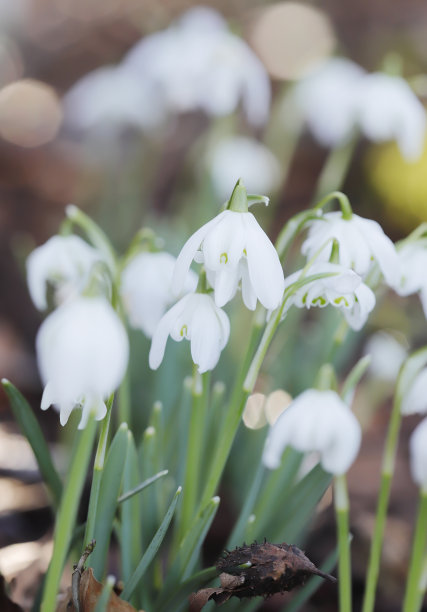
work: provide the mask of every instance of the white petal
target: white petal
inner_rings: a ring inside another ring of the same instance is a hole
[[[410,439],[410,463],[412,476],[417,485],[422,488],[424,492],[427,491],[427,419],[424,419],[415,429]]]
[[[215,302],[218,307],[222,307],[232,299],[236,292],[239,279],[239,268],[236,266],[235,268],[225,267],[216,272],[214,284],[214,288]]]
[[[191,263],[203,240],[207,234],[223,217],[227,211],[223,211],[213,219],[204,225],[191,236],[184,245],[177,259],[173,274],[171,289],[173,294],[178,295],[182,290],[185,284],[185,280]]]
[[[418,413],[422,414],[427,413],[427,368],[423,368],[416,376],[408,392],[402,401],[401,410],[402,414],[407,415]]]
[[[168,337],[175,322],[178,316],[180,316],[185,309],[189,296],[187,295],[171,308],[161,319],[153,335],[149,355],[149,367],[154,370],[158,368],[163,359]]]
[[[373,256],[377,261],[387,283],[391,286],[395,286],[398,281],[400,265],[397,253],[393,242],[387,237],[378,223],[372,220],[364,219],[359,217],[356,221],[360,227],[368,243]]]
[[[245,230],[244,219],[248,213],[242,213],[226,210],[223,214],[224,216],[216,226],[209,231],[204,240],[202,248],[204,256],[204,260],[206,268],[217,271],[223,268],[233,268],[237,267],[239,260],[243,257],[245,245]]]
[[[246,247],[249,276],[256,295],[265,308],[270,309],[274,309],[278,307],[283,296],[284,286],[284,279],[283,270],[277,253],[273,245],[254,217],[251,213],[246,213],[245,217],[246,231]]]

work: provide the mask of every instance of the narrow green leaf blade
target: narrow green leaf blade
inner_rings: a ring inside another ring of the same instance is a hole
[[[144,573],[156,554],[164,538],[175,511],[176,506],[182,490],[180,486],[176,492],[167,512],[160,526],[139,563],[135,571],[123,590],[122,597],[124,600],[128,600],[131,596],[144,574]]]
[[[30,406],[24,397],[13,384],[6,379],[2,379],[2,385],[9,399],[13,414],[27,440],[31,446],[35,456],[43,479],[51,493],[54,505],[57,508],[60,502],[62,491],[62,482],[53,464],[49,450],[41,429],[37,420]]]
[[[97,544],[95,549],[91,556],[91,566],[97,579],[101,581],[105,565],[114,518],[118,504],[117,500],[119,495],[127,452],[128,442],[128,428],[125,422],[119,428],[112,442],[108,452],[101,480],[99,495],[96,514],[94,537]]]
[[[140,497],[128,496],[121,506],[121,540],[122,578],[125,584],[129,580],[142,554],[141,515]],[[140,478],[138,461],[138,457],[132,433],[128,431],[128,450],[124,469],[123,480],[123,484],[124,488],[129,489],[139,482]]]

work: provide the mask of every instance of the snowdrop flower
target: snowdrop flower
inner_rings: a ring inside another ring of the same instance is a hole
[[[427,317],[427,278],[426,274],[427,264],[427,250],[425,241],[409,241],[398,249],[398,256],[400,265],[399,272],[399,276],[393,288],[400,296],[406,296],[418,292],[420,297],[425,316]]]
[[[101,254],[78,236],[72,235],[68,236],[54,236],[41,246],[36,248],[29,256],[26,263],[27,269],[27,280],[30,294],[35,306],[40,310],[47,309],[47,291],[49,286],[53,287],[55,305],[59,305],[80,293],[88,283],[93,266],[102,259]]]
[[[339,265],[327,262],[315,262],[307,271],[308,276],[320,274],[331,274],[325,277],[314,280],[299,288],[287,300],[284,315],[292,304],[300,308],[323,307],[330,305],[342,311],[348,323],[353,329],[358,330],[362,328],[375,305],[375,296],[371,289],[363,283],[361,277],[352,270]],[[299,270],[285,279],[285,289],[299,280],[303,271]]]
[[[130,51],[123,64],[126,69],[147,80],[172,112],[183,112],[201,109],[210,115],[217,116],[226,115],[234,111],[241,99],[249,121],[255,125],[262,125],[268,117],[270,98],[270,83],[266,72],[261,62],[243,40],[231,33],[221,16],[211,8],[197,7],[185,13],[182,18],[165,30],[146,37]]]
[[[350,218],[345,218],[340,211],[324,213],[319,219],[310,221],[308,235],[302,246],[302,253],[310,259],[316,256],[317,261],[329,261],[332,251],[334,239],[338,244],[339,250],[339,264],[347,268],[351,268],[363,278],[369,271],[373,262],[376,261],[388,284],[394,287],[398,275],[399,261],[394,245],[390,239],[386,236],[381,227],[377,222],[352,214]]]
[[[420,371],[416,376],[407,394],[403,399],[401,407],[401,413],[404,415],[408,415],[418,413],[422,414],[427,413],[427,367],[420,370]]]
[[[380,331],[371,335],[365,346],[364,353],[371,356],[371,361],[369,367],[369,371],[372,376],[378,379],[390,382],[395,382],[401,366],[407,355],[405,347],[391,334],[384,331]]]
[[[427,419],[424,419],[416,428],[412,434],[410,440],[410,464],[412,476],[417,485],[425,492],[427,492]]]
[[[237,176],[240,176],[250,193],[268,193],[273,192],[278,188],[281,175],[279,163],[277,159],[269,149],[259,142],[253,139],[242,137],[233,137],[219,142],[211,152],[208,160],[213,185],[220,200],[225,201],[233,189]]]
[[[247,197],[245,188],[239,180],[229,201],[229,209],[222,212],[195,232],[184,245],[177,259],[172,284],[172,290],[176,295],[182,289],[188,269],[193,259],[200,263],[204,263],[209,281],[214,288],[216,305],[221,307],[233,298],[241,281],[243,302],[251,310],[255,310],[257,299],[268,309],[276,309],[282,299],[284,287],[284,276],[278,255],[272,243],[247,208]]]
[[[140,329],[147,337],[151,338],[161,318],[167,309],[175,300],[170,288],[172,275],[176,260],[173,256],[165,252],[143,252],[131,259],[124,269],[121,276],[121,296],[132,327]],[[184,286],[183,294],[195,291],[197,284],[197,275],[189,269]]]
[[[356,418],[349,408],[333,390],[322,391],[310,389],[298,396],[280,416],[271,429],[264,448],[263,462],[270,470],[279,467],[282,453],[285,447],[289,445],[301,452],[310,452],[315,451],[320,453],[320,461],[323,468],[334,475],[344,474],[350,467],[358,453],[361,441],[361,428]]]
[[[177,341],[184,339],[190,340],[192,361],[198,366],[199,373],[203,373],[214,368],[219,360],[220,354],[228,341],[230,330],[230,325],[228,317],[221,309],[216,306],[213,300],[209,295],[200,293],[190,293],[185,296],[170,309],[161,319],[153,335],[149,356],[149,364],[151,369],[157,369],[163,359],[168,336]]]
[[[66,122],[70,127],[85,132],[89,130],[103,129],[108,130],[127,125],[142,129],[150,129],[156,126],[164,119],[165,110],[162,106],[162,101],[156,96],[150,83],[123,69],[119,66],[103,66],[83,76],[69,91],[64,98],[64,106]]]
[[[382,142],[392,140],[396,141],[403,157],[408,161],[416,161],[422,153],[424,146],[426,127],[426,113],[423,106],[405,80],[400,77],[380,73],[368,74],[360,83],[357,97],[359,109],[359,121],[361,130],[367,138],[375,142]]]
[[[323,63],[295,86],[294,95],[296,108],[301,112],[315,138],[323,145],[329,147],[339,146],[349,139],[355,127],[357,118],[356,93],[365,73],[363,69],[353,62],[342,58],[332,58]]]
[[[84,428],[92,410],[97,420],[102,419],[106,413],[105,399],[118,387],[126,370],[128,358],[128,339],[124,328],[119,318],[108,302],[102,298],[80,298],[75,299],[60,307],[47,317],[39,329],[36,340],[37,359],[41,376],[45,386],[40,407],[44,410],[53,404],[60,414],[61,425],[65,425],[73,408],[82,408],[82,414],[79,429]]]

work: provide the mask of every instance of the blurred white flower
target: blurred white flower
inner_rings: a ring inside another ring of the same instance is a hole
[[[321,274],[331,274],[328,276],[314,280],[297,289],[287,300],[284,315],[293,304],[299,308],[324,307],[330,305],[342,311],[349,324],[353,329],[358,330],[363,327],[369,314],[375,306],[375,296],[371,289],[363,283],[361,277],[352,270],[339,265],[328,262],[316,262],[308,269],[306,276]],[[301,277],[302,269],[285,278],[285,288],[298,281]]]
[[[294,94],[296,109],[300,111],[316,139],[324,146],[331,147],[343,144],[351,135],[356,126],[357,114],[356,97],[358,88],[365,73],[363,69],[353,62],[342,58],[332,58],[323,63],[306,77],[296,84]]]
[[[172,293],[170,287],[176,259],[168,253],[164,252],[153,253],[149,252],[143,252],[132,258],[123,270],[121,277],[121,296],[131,325],[141,330],[147,337],[151,338],[158,323],[168,307],[176,301],[176,297]],[[189,269],[183,290],[183,294],[195,291],[197,284],[197,275]]]
[[[63,99],[66,124],[82,132],[99,129],[110,132],[121,126],[130,126],[142,129],[150,129],[158,125],[165,118],[165,110],[162,106],[162,101],[155,93],[149,82],[118,66],[103,66],[87,74],[77,81]]]
[[[283,295],[284,285],[284,276],[278,255],[273,245],[250,212],[236,212],[232,210],[225,210],[194,233],[184,245],[177,259],[172,284],[172,290],[176,295],[182,290],[189,267],[194,258],[205,265],[209,281],[214,287],[216,305],[221,307],[233,298],[241,280],[243,302],[251,310],[255,309],[257,298],[267,309],[275,309],[279,304]]]
[[[320,461],[323,468],[334,475],[339,475],[344,473],[348,470],[355,459],[359,450],[361,439],[361,428],[356,418],[350,409],[334,391],[322,391],[310,389],[298,396],[280,416],[271,429],[267,439],[263,455],[263,462],[268,468],[273,469],[279,467],[283,450],[289,445],[301,452],[320,452]]]
[[[372,376],[378,379],[391,382],[395,382],[400,368],[407,355],[405,347],[391,334],[384,331],[378,331],[370,336],[365,346],[364,353],[371,356],[371,361],[369,367],[369,371]]]
[[[420,240],[418,241],[410,241],[400,247],[397,251],[400,265],[397,281],[393,287],[396,292],[403,297],[418,292],[420,297],[425,316],[427,317],[427,277],[426,273],[427,267],[427,246],[425,241]]]
[[[53,290],[54,305],[59,305],[76,296],[83,290],[88,283],[93,266],[102,259],[101,254],[78,236],[71,235],[69,236],[54,236],[45,243],[31,252],[26,262],[27,270],[27,281],[31,297],[36,307],[41,310],[47,309],[47,294],[49,287]]]
[[[161,319],[153,335],[149,356],[149,364],[151,369],[157,369],[163,359],[167,341],[169,334],[174,341],[190,340],[192,361],[198,366],[199,373],[214,369],[219,359],[220,354],[228,341],[230,330],[230,324],[227,314],[216,306],[212,298],[208,294],[192,293],[186,295],[169,310]]]
[[[83,412],[78,429],[84,428],[92,410],[97,420],[103,419],[107,410],[104,401],[119,385],[126,370],[128,358],[128,339],[124,327],[119,318],[108,302],[101,298],[77,298],[60,307],[47,317],[39,329],[36,340],[37,359],[41,376],[45,386],[41,404],[43,411],[53,404],[60,413],[60,421],[62,425],[67,423],[71,411],[75,408],[81,408]]]
[[[401,413],[404,415],[408,415],[418,413],[422,414],[427,413],[427,367],[420,370],[420,371],[416,376],[408,392],[403,399],[401,407]]]
[[[261,125],[267,120],[270,102],[270,82],[262,63],[244,41],[230,31],[221,16],[212,9],[204,7],[196,7],[185,13],[183,17],[166,29],[146,37],[131,49],[124,61],[123,66],[143,79],[147,79],[159,97],[172,112],[182,112],[200,109],[211,115],[222,116],[233,112],[241,99],[248,119],[253,125]]]
[[[339,251],[339,264],[347,268],[351,268],[363,278],[369,271],[373,262],[377,262],[387,284],[394,287],[399,274],[399,260],[393,243],[385,234],[381,227],[377,222],[352,214],[351,219],[345,219],[340,211],[324,213],[319,219],[310,221],[308,235],[302,246],[302,253],[310,259],[316,256],[317,261],[329,261],[332,253],[333,239],[338,243]]]
[[[412,476],[417,485],[427,494],[427,419],[424,419],[416,428],[412,434],[410,440],[410,463]]]
[[[360,130],[365,137],[376,142],[396,140],[403,157],[409,161],[416,160],[421,155],[424,146],[426,126],[426,113],[424,107],[403,78],[382,73],[368,74],[356,64],[343,58],[331,58],[295,85],[294,104],[301,113],[315,137],[322,145],[330,147],[339,146],[345,143],[356,129]]]
[[[269,193],[273,192],[278,188],[281,175],[279,163],[277,159],[271,151],[261,143],[253,139],[242,137],[234,137],[218,142],[208,157],[209,169],[214,187],[219,199],[226,201],[232,191],[236,181],[236,177],[241,177],[248,191],[256,194]]]
[[[367,138],[375,142],[382,142],[392,140],[396,140],[402,156],[409,161],[417,160],[423,152],[426,133],[426,113],[425,109],[405,80],[401,77],[378,73],[366,75],[359,85],[357,95],[359,110],[359,121],[361,130]]]

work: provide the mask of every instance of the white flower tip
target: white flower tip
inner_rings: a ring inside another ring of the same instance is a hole
[[[128,429],[128,424],[126,422],[122,422],[119,427],[119,430],[127,432],[129,428]]]
[[[68,218],[72,219],[75,217],[79,210],[77,206],[73,204],[68,204],[65,208],[65,213]]]
[[[3,378],[1,379],[1,383],[3,386],[7,386],[11,384],[9,380],[7,378]]]
[[[152,426],[148,426],[150,427],[147,427],[144,433],[145,436],[150,438],[155,436],[156,432],[155,428]]]
[[[219,505],[220,501],[220,497],[218,496],[214,496],[211,501],[216,505]]]
[[[182,486],[179,486],[176,492],[176,494],[181,494],[182,490]],[[167,469],[165,472],[167,473]]]

